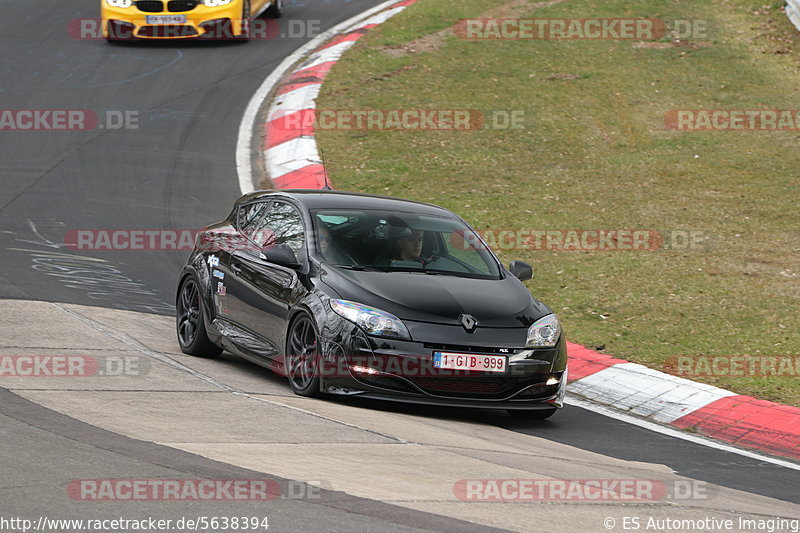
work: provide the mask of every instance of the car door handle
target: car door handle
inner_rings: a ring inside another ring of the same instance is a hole
[[[232,263],[230,268],[234,275],[240,275],[242,271],[242,269],[240,265],[235,263]]]

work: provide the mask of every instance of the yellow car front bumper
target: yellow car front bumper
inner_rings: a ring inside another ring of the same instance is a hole
[[[241,36],[243,27],[243,12],[244,0],[232,0],[230,4],[218,7],[207,7],[199,1],[187,0],[179,0],[179,4],[164,0],[148,0],[148,11],[142,11],[135,3],[130,8],[121,8],[113,7],[103,0],[101,15],[103,37],[108,38],[179,39],[215,36],[219,33],[219,38]],[[183,11],[169,11],[169,4],[180,9],[184,9],[195,4],[193,8]]]

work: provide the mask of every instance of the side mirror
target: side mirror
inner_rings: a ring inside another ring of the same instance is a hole
[[[533,271],[532,267],[528,264],[524,262],[515,260],[509,264],[509,271],[516,277],[521,281],[529,280],[533,278]]]
[[[260,255],[261,259],[277,265],[293,269],[299,269],[303,266],[298,261],[296,256],[292,249],[287,244],[272,244],[264,247]]]

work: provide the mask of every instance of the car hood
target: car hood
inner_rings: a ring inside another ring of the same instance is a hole
[[[440,275],[429,275],[421,273],[352,271],[326,266],[323,270],[322,280],[344,299],[375,307],[393,314],[404,320],[458,325],[460,314],[471,314],[478,322],[478,327],[528,327],[540,318],[552,312],[548,307],[532,297],[529,291],[517,278],[510,276],[500,280],[487,280]]]

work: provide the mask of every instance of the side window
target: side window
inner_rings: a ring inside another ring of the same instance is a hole
[[[254,239],[262,246],[277,244],[286,244],[293,250],[296,256],[300,257],[304,248],[304,228],[301,216],[295,208],[288,204],[281,202],[274,202],[265,217],[261,221],[256,229]]]
[[[240,207],[237,212],[236,219],[236,226],[242,233],[249,234],[252,232],[259,220],[266,210],[268,203],[266,202],[256,202],[258,203],[247,204]]]

